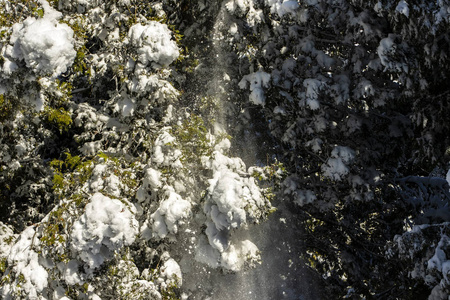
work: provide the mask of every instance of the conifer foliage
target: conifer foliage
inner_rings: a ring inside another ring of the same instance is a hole
[[[0,1],[0,299],[195,299],[209,295],[199,287],[183,287],[183,277],[198,267],[213,272],[240,272],[259,265],[262,253],[245,231],[268,219],[280,203],[290,211],[292,227],[304,229],[297,233],[303,262],[323,279],[317,285],[336,298],[363,299],[408,299],[414,296],[431,299],[447,299],[450,295],[450,161],[449,91],[450,5],[447,1],[405,0],[228,0],[96,1],[74,0]]]

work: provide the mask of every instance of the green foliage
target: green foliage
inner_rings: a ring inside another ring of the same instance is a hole
[[[44,228],[43,235],[40,239],[43,244],[49,247],[53,246],[57,243],[61,244],[65,242],[65,236],[62,234],[64,229],[65,225],[67,225],[63,217],[64,212],[67,210],[67,204],[64,204],[57,209],[51,212],[46,223],[44,223]]]
[[[2,94],[0,94],[0,122],[3,122],[7,120],[12,118],[14,111],[14,106],[10,99],[4,95]]]
[[[78,184],[82,184],[87,181],[92,173],[92,160],[83,161],[83,159],[79,156],[73,156],[68,152],[64,152],[65,158],[64,160],[55,159],[50,162],[50,165],[54,171],[53,180],[53,189],[61,194],[68,185],[74,187]],[[66,173],[70,174],[66,177],[64,174]]]
[[[276,162],[267,165],[262,168],[259,168],[253,169],[253,173],[252,176],[262,182],[270,183],[272,186],[276,186],[279,187],[281,183],[285,178],[287,175],[287,171],[284,165],[280,162],[276,160],[274,161]]]
[[[7,261],[6,257],[4,257],[0,259],[0,276],[1,278],[6,270],[7,266]]]
[[[186,119],[180,126],[176,126],[173,131],[174,136],[176,136],[178,141],[180,144],[182,153],[183,153],[182,161],[187,162],[199,162],[200,157],[206,155],[211,155],[213,149],[211,146],[211,142],[208,133],[208,129],[205,127],[203,119],[197,115],[191,115],[190,118]]]
[[[161,294],[163,300],[175,300],[182,299],[178,296],[179,292],[179,288],[178,286],[175,282],[171,282],[166,288],[162,289]]]
[[[72,122],[71,114],[63,108],[56,109],[48,107],[47,106],[42,114],[44,118],[45,121],[57,128],[60,134],[64,132],[66,132],[70,129]]]
[[[75,72],[79,73],[83,73],[89,70],[89,69],[87,66],[85,59],[87,50],[85,44],[78,49],[77,50],[75,59],[72,67]]]
[[[199,107],[199,109],[202,115],[206,118],[208,127],[209,126],[213,126],[216,117],[221,114],[222,106],[220,100],[215,97],[206,96],[200,98]]]
[[[45,123],[58,130],[59,133],[68,132],[72,124],[71,113],[65,108],[70,101],[72,97],[72,84],[69,82],[61,81],[58,79],[50,82],[46,81],[40,81],[40,88],[43,92],[48,103],[41,115]]]

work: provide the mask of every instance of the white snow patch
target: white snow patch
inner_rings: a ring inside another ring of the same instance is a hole
[[[286,14],[295,14],[298,8],[299,8],[299,4],[297,0],[265,0],[265,4],[269,6],[270,6],[271,12],[271,13],[275,13],[282,17]]]
[[[71,236],[71,247],[73,252],[86,264],[85,268],[86,270],[98,268],[105,261],[111,257],[114,252],[122,247],[132,244],[138,231],[138,223],[129,207],[119,200],[110,198],[105,196],[100,193],[95,193],[91,198],[89,203],[85,206],[85,211],[74,224]]]
[[[306,89],[306,102],[308,106],[309,106],[311,110],[316,110],[320,108],[320,104],[318,99],[320,90],[322,89],[323,85],[323,84],[320,80],[311,78],[309,79],[305,79],[303,83],[303,85]]]
[[[246,75],[245,75],[239,83],[239,88],[243,89],[247,88],[248,84],[246,83],[250,83],[250,89],[251,93],[249,99],[253,104],[264,106],[265,104],[265,97],[263,88],[269,87],[271,75],[263,71],[259,71]]]
[[[23,59],[28,67],[33,69],[38,74],[51,75],[55,77],[66,71],[68,67],[72,64],[76,54],[74,47],[73,31],[68,25],[59,23],[57,20],[61,15],[51,8],[46,1],[40,1],[44,7],[45,13],[43,18],[37,19],[30,17],[26,19],[23,23],[14,24],[10,42],[14,46],[12,58],[21,60]],[[7,70],[13,71],[14,66],[10,65]]]
[[[380,59],[381,64],[385,67],[385,70],[389,69],[392,70],[408,72],[408,67],[405,63],[397,61],[391,59],[391,57],[395,57],[397,48],[397,45],[394,40],[396,35],[390,34],[389,33],[388,37],[382,39],[377,49],[377,53]]]
[[[150,199],[149,191],[153,191],[158,189],[162,186],[161,177],[161,172],[150,167],[149,166],[146,170],[145,168],[145,173],[142,184],[138,189],[136,194],[136,198],[141,202],[149,201]]]
[[[246,214],[244,208],[243,193],[241,179],[239,175],[227,169],[225,169],[214,173],[214,178],[210,180],[210,186],[208,190],[213,200],[206,203],[205,206],[205,212],[211,216],[211,218],[218,230],[236,228],[246,222]]]
[[[290,177],[289,177],[283,182],[284,188],[285,186],[284,193],[285,194],[289,194],[293,196],[293,202],[298,205],[301,206],[312,203],[317,199],[313,191],[299,188],[297,182]]]
[[[409,17],[409,8],[408,4],[405,0],[401,0],[398,4],[396,8],[396,12],[398,12],[406,16],[407,17]]]
[[[259,250],[255,244],[248,240],[244,240],[239,242],[235,245],[231,245],[226,251],[222,253],[222,266],[227,269],[233,271],[240,271],[246,263],[250,263],[259,262],[260,260]]]
[[[195,249],[195,260],[201,263],[203,263],[213,268],[215,268],[219,267],[220,263],[220,258],[221,256],[219,251],[212,246],[206,238],[204,235],[200,236],[199,240]]]
[[[449,169],[446,175],[446,179],[449,185],[450,185],[450,169]]]
[[[64,270],[63,277],[65,281],[68,285],[82,284],[82,281],[79,275],[79,264],[77,260],[70,260],[65,266]]]
[[[350,172],[347,165],[351,163],[355,156],[355,152],[351,149],[347,147],[340,146],[336,146],[331,153],[331,157],[327,161],[326,163],[322,165],[322,169],[323,175],[335,181],[339,181]]]
[[[48,286],[48,274],[44,267],[39,262],[39,254],[33,250],[33,245],[36,246],[39,244],[39,240],[34,229],[34,227],[30,226],[23,231],[16,242],[11,248],[7,259],[8,263],[17,274],[21,274],[23,276],[24,282],[14,282],[6,284],[0,289],[2,298],[8,299],[12,299],[15,287],[16,284],[20,284],[21,288],[30,299],[37,299],[39,294]]]
[[[180,150],[175,148],[171,146],[171,143],[175,142],[176,138],[169,133],[167,128],[163,129],[164,130],[157,138],[153,149],[152,162],[158,165],[172,166],[172,168],[176,168],[183,167],[179,159],[182,154]]]
[[[252,255],[244,255],[241,253],[250,253],[257,252],[249,249],[253,249],[248,243],[242,244],[236,244],[230,243],[230,230],[246,227],[248,221],[259,218],[259,211],[265,204],[259,188],[252,176],[241,176],[248,173],[245,172],[245,165],[240,159],[227,157],[218,151],[215,151],[210,159],[203,162],[204,167],[211,169],[213,172],[213,178],[209,180],[209,185],[204,206],[204,211],[208,219],[205,223],[206,227],[205,232],[209,245],[201,238],[196,249],[196,260],[207,264],[212,267],[221,267],[231,270],[239,270],[242,266],[245,260],[247,262],[253,261]]]
[[[173,190],[173,187],[166,187],[165,195],[167,198],[163,200],[160,204],[159,208],[150,216],[153,221],[152,226],[153,235],[158,238],[162,238],[166,237],[170,233],[178,233],[178,227],[184,223],[183,220],[188,218],[191,212],[191,205],[189,201],[182,199],[182,197]]]
[[[155,21],[151,21],[146,25],[136,24],[131,27],[128,34],[128,37],[132,45],[137,47],[138,61],[145,65],[153,63],[163,66],[169,65],[171,63],[179,56],[179,50],[175,41],[172,40],[172,33],[166,25]]]
[[[181,286],[182,282],[182,274],[181,269],[179,265],[174,259],[171,258],[164,262],[164,263],[161,269],[161,276],[168,278],[175,282],[179,285]]]

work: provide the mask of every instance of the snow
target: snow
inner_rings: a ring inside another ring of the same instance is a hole
[[[160,188],[162,185],[161,176],[161,172],[150,167],[145,168],[145,173],[142,184],[138,189],[137,193],[136,194],[136,198],[141,202],[148,201],[150,198],[148,191],[153,191]]]
[[[169,128],[164,128],[163,131],[157,138],[153,149],[152,162],[158,165],[170,166],[174,168],[182,167],[182,165],[179,159],[182,154],[180,150],[172,147],[171,144],[176,141],[175,137],[171,135],[168,131]]]
[[[446,254],[444,251],[449,245],[450,247],[450,241],[449,237],[444,234],[442,234],[441,239],[438,244],[438,245],[435,250],[435,252],[432,258],[428,260],[427,264],[427,268],[428,270],[433,269],[435,269],[440,272],[443,272],[443,266],[448,269],[448,265],[450,262],[450,257],[448,258],[447,259]],[[446,277],[449,275],[445,273]]]
[[[119,104],[121,114],[125,117],[127,117],[133,115],[135,110],[135,106],[136,106],[133,100],[134,99],[132,99],[128,97],[124,97],[119,101],[118,106]]]
[[[239,270],[244,263],[256,259],[256,254],[254,257],[249,254],[258,252],[250,245],[250,242],[242,244],[230,242],[230,234],[232,230],[246,227],[250,220],[258,218],[258,212],[265,204],[260,191],[253,177],[246,177],[241,175],[245,174],[245,164],[238,158],[230,158],[224,155],[219,151],[215,151],[210,159],[203,161],[205,167],[213,171],[213,177],[209,179],[209,183],[203,209],[207,217],[205,233],[207,238],[207,243],[203,238],[199,239],[196,249],[196,260],[207,264],[211,267],[221,267],[231,270]]]
[[[35,246],[39,245],[39,240],[36,236],[36,232],[33,226],[29,226],[20,235],[18,239],[11,248],[7,259],[8,263],[17,274],[21,274],[23,278],[23,282],[20,282],[21,287],[30,299],[37,298],[37,295],[43,291],[48,286],[48,274],[44,267],[39,262],[39,254],[33,250]],[[5,299],[12,299],[10,298],[14,292],[14,285],[19,282],[14,282],[3,285],[0,289],[0,295]]]
[[[71,247],[73,251],[85,265],[85,270],[92,270],[99,267],[112,256],[113,252],[123,247],[132,244],[137,233],[138,223],[129,207],[119,200],[110,198],[105,196],[100,193],[96,193],[90,198],[90,202],[86,205],[84,213],[75,221],[71,235]]]
[[[104,185],[104,180],[103,178],[105,173],[107,169],[107,165],[105,164],[97,164],[92,171],[91,177],[88,182],[89,186],[89,187],[92,191],[97,192],[103,189]]]
[[[225,251],[229,246],[228,234],[229,232],[227,229],[219,230],[216,226],[214,222],[207,222],[206,225],[205,233],[211,246],[216,249],[221,253]]]
[[[12,59],[25,60],[27,67],[31,68],[39,75],[49,75],[55,77],[64,72],[71,66],[76,55],[74,48],[73,30],[68,25],[59,23],[57,20],[61,15],[50,7],[46,1],[41,1],[45,11],[43,18],[37,19],[29,17],[22,23],[13,24],[13,31],[10,39],[10,43],[13,47]],[[14,71],[15,66],[10,64],[7,68],[8,72]]]
[[[161,276],[165,277],[169,279],[173,279],[175,281],[180,285],[182,284],[182,274],[181,269],[177,262],[172,258],[170,258],[166,261],[165,261],[161,269]]]
[[[310,109],[312,110],[316,110],[320,108],[320,104],[318,99],[319,93],[323,86],[322,82],[320,80],[311,78],[309,79],[305,79],[303,83],[303,85],[306,89],[306,102]]]
[[[250,74],[245,75],[239,83],[239,88],[243,89],[247,88],[249,82],[250,88],[251,93],[249,99],[253,104],[264,106],[265,104],[265,97],[263,88],[269,87],[271,75],[261,70]]]
[[[208,202],[205,206],[205,212],[211,215],[211,218],[218,230],[236,228],[246,222],[246,216],[244,208],[244,203],[242,197],[243,192],[242,189],[241,179],[239,175],[229,170],[225,169],[214,174],[214,178],[210,182],[210,186],[208,191],[214,201]]]
[[[246,263],[252,263],[260,261],[259,250],[255,244],[248,240],[239,241],[236,245],[231,245],[222,255],[222,266],[227,269],[235,272],[239,271],[243,268]]]
[[[105,192],[106,192],[110,195],[114,196],[115,197],[120,197],[121,193],[122,184],[118,176],[112,174],[105,179]]]
[[[145,65],[155,63],[161,66],[165,66],[171,64],[179,55],[179,50],[176,42],[171,39],[172,34],[167,25],[154,21],[150,21],[148,25],[135,24],[130,29],[128,35],[131,45],[137,47],[138,59],[139,62]]]
[[[195,260],[201,263],[203,263],[213,268],[218,268],[220,265],[220,260],[221,256],[219,251],[211,245],[208,239],[204,236],[200,236],[200,237],[195,249]]]
[[[446,175],[446,180],[450,186],[450,169],[449,169]]]
[[[407,17],[409,17],[409,8],[408,4],[405,0],[401,0],[396,7],[396,12],[398,12],[406,16]]]
[[[395,34],[389,34],[388,37],[382,39],[377,49],[377,53],[380,59],[381,65],[385,66],[385,70],[393,70],[401,72],[408,72],[408,66],[404,63],[397,61],[391,60],[391,57],[395,57],[397,53],[396,52],[398,46],[395,42]]]
[[[191,213],[191,205],[189,201],[182,199],[180,195],[176,193],[172,187],[168,186],[166,188],[165,195],[167,198],[163,200],[160,204],[158,209],[150,216],[153,221],[152,229],[153,231],[153,236],[157,238],[162,238],[166,237],[170,233],[177,233],[179,225],[183,224],[183,219],[187,219]]]
[[[86,156],[93,156],[97,154],[100,151],[101,147],[101,142],[99,141],[95,141],[93,142],[88,142],[83,145],[80,150]]]
[[[2,222],[0,222],[0,258],[4,257],[10,251],[12,244],[17,237],[17,236],[14,232],[12,227],[7,225]]]
[[[79,264],[77,260],[71,260],[64,266],[64,270],[63,277],[65,282],[69,285],[82,284],[82,281],[79,274]]]
[[[348,166],[355,157],[355,152],[351,149],[347,147],[340,146],[336,146],[331,153],[331,157],[327,161],[327,162],[322,165],[322,169],[323,175],[335,181],[339,181],[350,172]]]
[[[265,0],[265,4],[271,7],[271,13],[275,13],[282,17],[286,14],[295,14],[298,8],[299,8],[299,4],[298,1],[294,0],[295,1],[289,0]]]
[[[313,191],[299,188],[297,183],[292,177],[288,177],[283,183],[284,187],[284,194],[289,194],[293,196],[294,196],[293,201],[296,205],[302,206],[313,203],[317,198],[314,193]]]

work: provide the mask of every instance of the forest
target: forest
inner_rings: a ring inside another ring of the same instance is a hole
[[[0,0],[0,299],[161,299],[206,300],[413,299],[450,300],[450,0]]]

